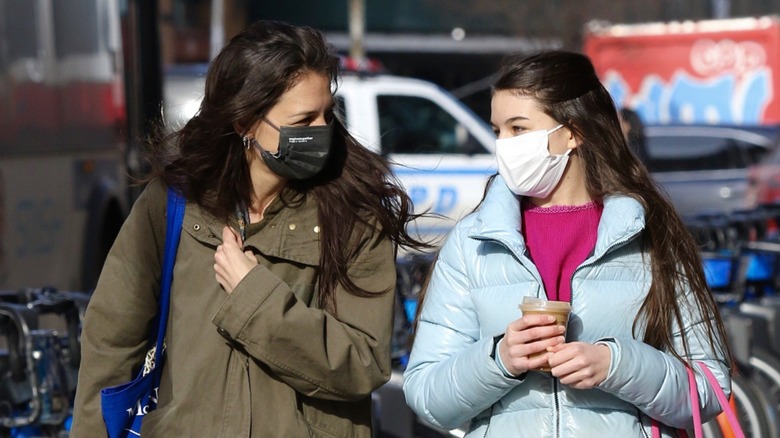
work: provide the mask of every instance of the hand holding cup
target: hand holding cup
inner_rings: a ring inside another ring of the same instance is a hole
[[[518,375],[530,370],[550,371],[548,361],[549,349],[563,343],[565,339],[565,332],[571,308],[569,302],[551,301],[526,296],[519,307],[524,314],[521,318],[509,324],[498,351],[502,362],[508,372],[514,375]]]

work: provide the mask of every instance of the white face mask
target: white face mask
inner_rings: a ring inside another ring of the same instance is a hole
[[[549,135],[564,126],[560,125],[550,130],[541,130],[529,132],[518,136],[496,140],[496,155],[499,173],[513,193],[523,196],[542,198],[548,197],[560,180],[565,169],[571,149],[567,150],[564,155],[551,155],[548,149]]]

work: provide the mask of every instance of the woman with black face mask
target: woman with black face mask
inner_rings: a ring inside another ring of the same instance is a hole
[[[317,30],[274,22],[257,22],[232,39],[210,66],[200,112],[179,131],[155,144],[152,160],[155,175],[136,203],[107,260],[87,312],[82,337],[82,359],[74,417],[73,436],[105,436],[99,394],[101,389],[131,380],[143,362],[149,331],[144,329],[156,315],[165,221],[167,187],[176,189],[187,201],[173,276],[162,378],[157,396],[157,407],[143,418],[143,436],[264,437],[334,436],[371,437],[371,393],[389,379],[396,246],[423,246],[404,230],[412,218],[409,198],[393,180],[385,160],[356,143],[333,113],[332,85],[336,83],[339,60]]]

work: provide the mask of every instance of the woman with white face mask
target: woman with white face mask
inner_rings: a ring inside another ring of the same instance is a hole
[[[727,394],[730,390],[730,357],[717,307],[706,284],[697,246],[668,200],[655,187],[648,172],[626,145],[614,105],[586,56],[553,50],[526,58],[509,58],[500,71],[493,89],[491,123],[496,134],[496,155],[499,173],[491,182],[481,205],[454,228],[438,255],[418,316],[416,337],[403,384],[408,404],[425,419],[447,429],[469,422],[469,437],[521,437],[651,436],[652,423],[660,424],[662,436],[674,436],[673,429],[693,426],[686,368],[693,360],[705,362]],[[567,330],[556,324],[551,316],[523,314],[517,309],[524,297],[568,302],[572,308]],[[714,417],[720,410],[713,388],[698,378],[703,420]]]

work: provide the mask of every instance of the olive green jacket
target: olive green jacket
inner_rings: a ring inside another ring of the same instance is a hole
[[[143,438],[168,437],[367,437],[371,435],[371,393],[390,378],[390,344],[394,293],[380,293],[368,298],[355,297],[339,287],[336,294],[337,315],[318,309],[316,282],[320,252],[315,199],[311,198],[298,207],[286,206],[277,198],[267,210],[263,221],[253,225],[244,247],[253,251],[259,263],[228,295],[215,279],[214,256],[224,225],[192,203],[187,204],[174,271],[165,359],[157,409],[144,417],[142,433]],[[100,410],[99,389],[134,379],[147,349],[148,327],[156,314],[165,226],[166,189],[159,183],[153,183],[140,195],[110,252],[86,314],[82,336],[82,356],[71,437],[106,437]],[[356,238],[360,254],[349,269],[349,277],[359,286],[370,291],[389,291],[395,287],[394,247],[389,240],[374,235]]]

